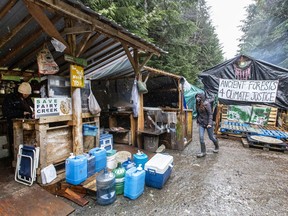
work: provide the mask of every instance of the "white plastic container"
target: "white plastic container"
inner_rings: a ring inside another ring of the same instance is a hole
[[[115,169],[117,166],[116,154],[109,156],[107,156],[107,168],[111,170]]]
[[[57,176],[56,170],[53,164],[50,164],[50,165],[46,167],[41,170],[41,176],[42,184],[47,184],[53,181]]]

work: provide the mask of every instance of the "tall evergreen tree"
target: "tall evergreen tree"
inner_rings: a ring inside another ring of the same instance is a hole
[[[257,0],[254,4],[249,6],[247,10],[248,14],[247,18],[243,21],[242,30],[245,33],[241,39],[240,52],[251,56],[283,67],[288,68],[288,0]]]
[[[223,57],[222,49],[217,38],[214,27],[212,26],[205,0],[113,0],[81,0],[86,4],[96,11],[117,22],[130,31],[147,40],[154,43],[169,53],[163,54],[159,57],[153,57],[147,65],[183,76],[190,82],[194,84],[197,83],[197,75],[202,71],[222,61]]]

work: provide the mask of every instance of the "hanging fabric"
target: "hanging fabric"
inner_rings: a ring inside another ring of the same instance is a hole
[[[134,117],[138,117],[139,103],[139,97],[137,85],[137,81],[135,78],[134,83],[132,88],[131,99],[131,100],[133,104],[133,115]]]

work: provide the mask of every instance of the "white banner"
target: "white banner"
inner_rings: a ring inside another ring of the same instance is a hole
[[[220,79],[219,84],[218,94],[218,98],[220,98],[228,100],[240,101],[259,102],[266,102],[271,103],[275,102],[278,86],[279,80],[238,80],[224,79]]]
[[[35,98],[34,101],[34,105],[35,117],[36,119],[40,117],[47,116],[67,115],[73,114],[72,113],[71,98]]]

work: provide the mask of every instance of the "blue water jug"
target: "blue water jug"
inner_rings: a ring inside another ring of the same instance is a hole
[[[115,179],[115,175],[111,172],[108,172],[106,167],[103,172],[104,173],[102,173],[96,177],[97,195],[97,203],[100,205],[107,205],[113,203],[116,199]]]
[[[126,171],[127,170],[135,166],[135,165],[131,160],[129,156],[128,159],[128,160],[123,162],[122,165],[123,169],[124,167]]]
[[[95,169],[96,159],[94,155],[90,154],[84,154],[87,158],[87,178],[88,178],[93,175],[95,174]]]
[[[106,151],[107,150],[103,149],[97,147],[92,149],[89,151],[89,155],[90,154],[95,156],[95,172],[99,172],[105,168],[106,168],[107,162]]]
[[[133,154],[133,160],[135,164],[136,167],[140,166],[138,165],[141,164],[143,169],[145,166],[145,164],[148,160],[148,156],[144,153],[139,150],[138,151],[136,154]]]
[[[83,155],[73,156],[72,154],[70,157],[66,159],[65,163],[66,181],[68,183],[75,185],[77,185],[83,182],[87,179],[87,157]]]
[[[145,179],[145,169],[144,171],[141,164],[136,168],[137,167],[133,167],[127,170],[125,175],[124,188],[124,196],[129,198],[133,200],[138,198],[144,191]]]

